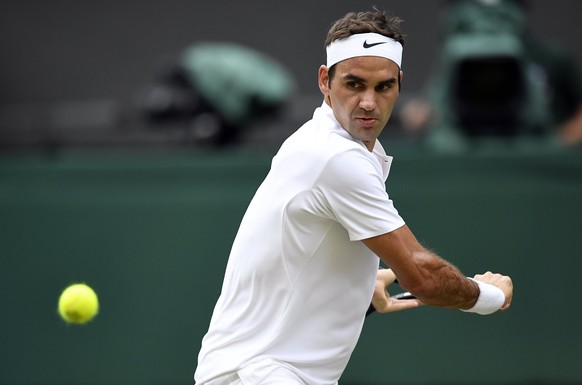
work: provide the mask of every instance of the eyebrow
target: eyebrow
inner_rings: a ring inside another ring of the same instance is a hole
[[[346,82],[354,81],[355,82],[366,83],[368,82],[364,79],[358,76],[351,74],[347,74],[343,76],[343,80]],[[390,85],[394,85],[397,81],[397,79],[393,77],[389,79],[378,82],[375,86]]]
[[[364,83],[367,82],[362,78],[352,74],[347,74],[343,76],[343,80],[346,81],[352,81]]]

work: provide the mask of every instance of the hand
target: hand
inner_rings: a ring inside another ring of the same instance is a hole
[[[512,301],[513,293],[513,286],[511,278],[500,274],[494,273],[488,271],[484,274],[478,274],[473,277],[476,280],[490,284],[491,284],[499,288],[504,292],[505,296],[505,301],[504,305],[500,309],[500,311],[506,311],[510,306]]]
[[[376,284],[372,300],[372,304],[378,313],[386,313],[419,307],[424,304],[419,299],[413,299],[401,300],[392,298],[387,291],[387,287],[396,281],[396,277],[391,269],[380,269],[377,274]]]

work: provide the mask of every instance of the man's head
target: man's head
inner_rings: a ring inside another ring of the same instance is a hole
[[[374,9],[373,11],[363,12],[350,12],[335,22],[333,24],[328,32],[325,42],[326,49],[334,42],[346,39],[355,34],[375,33],[390,38],[402,46],[404,45],[404,36],[400,30],[401,19],[384,11]],[[330,66],[330,81],[333,80],[335,66]]]
[[[363,141],[369,150],[373,148],[375,141],[389,119],[399,93],[402,74],[400,70],[403,36],[399,29],[400,19],[375,9],[369,12],[349,13],[332,25],[326,40],[326,45],[328,56],[327,65],[322,65],[319,70],[319,86],[327,104],[331,106],[339,123],[355,138]]]

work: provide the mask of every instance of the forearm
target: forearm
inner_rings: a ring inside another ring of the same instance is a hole
[[[385,262],[393,271],[401,286],[412,293],[422,302],[429,305],[459,309],[481,314],[490,314],[499,310],[507,310],[511,304],[513,296],[513,284],[510,277],[488,271],[483,274],[478,274],[473,278],[468,278],[454,265],[422,246],[416,239],[408,227],[405,225],[400,228],[385,234],[363,240],[364,244]]]
[[[513,295],[513,285],[510,277],[495,273],[488,272],[476,275],[472,278],[468,278],[456,267],[436,254],[425,248],[418,242],[406,225],[391,232],[363,240],[364,244],[383,260],[392,270],[403,288],[409,291],[425,304],[436,306],[454,308],[481,314],[490,314],[499,310],[505,310],[510,306]]]
[[[459,269],[447,261],[435,254],[427,250],[420,250],[412,253],[412,259],[414,262],[416,274],[412,276],[404,272],[398,276],[398,270],[395,270],[402,287],[411,292],[424,303],[435,306],[462,309],[468,309],[474,306],[479,296],[480,291],[478,285],[474,282],[466,277]]]
[[[405,289],[409,291],[424,303],[436,306],[463,309],[469,309],[475,304],[479,296],[480,290],[476,283],[467,278],[457,267],[421,245],[407,227],[403,227],[387,234],[365,240],[364,243],[392,269],[398,278],[399,284]]]

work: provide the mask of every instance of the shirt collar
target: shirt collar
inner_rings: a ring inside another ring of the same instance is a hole
[[[321,107],[316,110],[314,114],[314,119],[319,113],[326,119],[330,120],[334,128],[341,130],[342,135],[359,144],[369,152],[363,141],[355,139],[342,127],[335,117],[333,110],[324,100]],[[383,171],[384,180],[387,180],[393,158],[393,157],[386,154],[385,150],[379,140],[376,139],[373,150],[371,154],[379,161]]]

